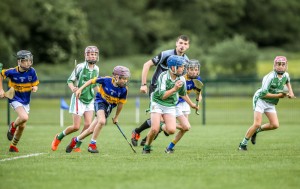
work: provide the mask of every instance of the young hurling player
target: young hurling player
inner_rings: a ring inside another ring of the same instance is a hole
[[[286,72],[288,67],[288,62],[286,57],[282,56],[276,56],[274,60],[273,70],[264,77],[262,83],[262,87],[255,92],[253,99],[254,118],[252,126],[248,129],[244,138],[240,144],[238,149],[242,151],[246,151],[248,142],[251,137],[252,144],[256,144],[256,137],[259,132],[277,129],[279,126],[279,121],[277,115],[275,106],[279,102],[279,98],[284,98],[286,95],[289,98],[295,98],[290,81],[289,74]],[[262,125],[262,116],[263,112],[265,114],[269,121],[268,123]],[[288,88],[288,94],[286,94],[282,91],[285,84]]]
[[[14,110],[17,114],[16,120],[9,125],[9,128],[7,134],[8,141],[12,141],[9,148],[9,152],[19,152],[18,148],[16,147],[21,137],[26,125],[26,123],[29,119],[30,103],[31,92],[37,92],[38,88],[39,81],[35,70],[32,66],[33,62],[33,56],[31,52],[27,50],[21,50],[16,54],[18,66],[14,68],[6,69],[1,70],[1,77],[4,79],[9,78],[9,88],[13,87],[15,90],[15,95],[12,99],[8,99],[9,103]],[[0,89],[0,97],[3,98],[4,96],[3,91],[2,84],[1,82]]]
[[[151,113],[151,128],[148,133],[146,143],[143,148],[143,154],[149,154],[151,150],[151,144],[154,138],[160,130],[160,121],[162,117],[166,125],[163,128],[164,132],[170,134],[174,134],[176,130],[176,105],[179,99],[179,95],[183,97],[194,110],[199,108],[186,97],[186,82],[183,76],[185,68],[185,60],[182,56],[172,55],[167,59],[168,70],[160,74],[157,80],[157,87],[155,91],[151,95],[150,111]]]
[[[177,129],[179,129],[175,137],[166,149],[165,152],[168,153],[173,153],[174,151],[174,147],[179,141],[187,131],[189,131],[191,127],[188,117],[191,112],[190,105],[181,97],[179,97],[179,100],[176,106],[176,117],[179,122],[179,124],[177,124]],[[202,98],[201,89],[196,88],[195,83],[194,85],[193,79],[196,79],[202,82],[202,80],[200,76],[199,77],[200,71],[200,64],[198,60],[196,60],[192,59],[187,62],[187,67],[186,65],[187,70],[187,74],[185,75],[187,91],[187,94],[190,94],[193,90],[196,94],[196,101],[197,101],[201,102]]]
[[[96,145],[96,141],[100,133],[103,126],[105,125],[106,121],[110,114],[113,108],[117,107],[115,114],[113,118],[113,123],[118,123],[118,118],[124,105],[127,101],[127,83],[130,77],[130,70],[123,66],[116,66],[113,70],[113,77],[100,77],[90,80],[81,87],[76,92],[76,96],[80,97],[82,91],[88,86],[92,84],[96,84],[96,83],[100,84],[99,90],[96,96],[95,102],[95,106],[96,116],[89,128],[83,132],[78,136],[73,138],[67,147],[65,152],[70,153],[75,145],[86,137],[92,134],[92,137],[88,149],[89,152],[94,153],[100,153]]]
[[[185,35],[181,35],[177,38],[176,43],[176,48],[174,49],[163,51],[153,58],[145,63],[144,64],[143,68],[142,73],[140,92],[142,93],[146,93],[148,92],[147,83],[147,76],[149,71],[151,67],[156,67],[154,74],[153,74],[149,88],[149,98],[151,94],[154,90],[155,90],[157,86],[156,82],[158,78],[159,75],[164,71],[168,70],[167,61],[168,57],[172,55],[176,55],[184,57],[185,60],[188,60],[188,56],[184,53],[189,49],[190,41],[189,37]],[[140,133],[145,130],[151,127],[151,120],[147,119],[140,127],[136,128],[132,131],[132,134],[131,141],[134,146],[138,146],[138,141],[140,137]]]
[[[96,64],[99,59],[99,49],[95,46],[88,46],[85,50],[85,61],[77,65],[68,79],[67,83],[70,89],[73,93],[71,97],[71,101],[69,111],[73,117],[73,124],[65,129],[61,132],[56,135],[55,136],[52,142],[51,149],[56,152],[58,146],[64,137],[70,134],[79,130],[82,116],[84,117],[84,127],[81,132],[82,132],[88,128],[92,121],[94,116],[94,90],[97,90],[97,85],[95,84],[89,86],[82,91],[80,98],[76,98],[75,93],[79,87],[83,86],[86,82],[95,77],[98,77],[99,73],[99,68]],[[75,152],[81,152],[80,147],[81,143],[80,141],[74,149]]]

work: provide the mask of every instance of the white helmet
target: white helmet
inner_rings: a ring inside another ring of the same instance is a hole
[[[89,63],[94,64],[98,62],[99,58],[99,49],[95,46],[87,46],[85,49],[85,61]],[[90,60],[89,57],[88,53],[97,53],[97,57],[96,60]]]
[[[188,76],[190,79],[194,79],[197,78],[200,73],[200,66],[201,66],[199,61],[195,59],[190,59],[192,60],[187,61],[187,67],[186,65],[187,69],[187,72]],[[197,67],[198,72],[196,76],[195,74],[197,73],[194,73],[190,74],[189,72],[190,68],[193,68],[194,71]]]

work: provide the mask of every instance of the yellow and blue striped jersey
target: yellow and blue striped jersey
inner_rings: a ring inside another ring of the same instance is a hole
[[[185,75],[186,83],[187,90],[187,94],[189,94],[193,91],[195,91],[196,95],[200,95],[199,94],[201,90],[199,92],[195,85],[192,79],[189,79],[187,75]],[[185,100],[180,97],[179,98],[178,104],[179,103],[185,102]],[[198,75],[196,79],[202,82],[202,78],[199,76]]]
[[[100,83],[99,90],[96,95],[95,102],[96,103],[103,102],[111,105],[113,109],[118,103],[120,103],[125,104],[127,101],[127,87],[116,87],[113,85],[114,79],[114,78],[108,76],[106,77],[96,77],[92,80],[92,84]]]
[[[17,101],[25,105],[29,104],[30,102],[30,98],[33,85],[34,86],[38,86],[39,82],[35,69],[31,67],[28,71],[22,72],[19,71],[18,66],[17,67],[8,69],[3,69],[1,73],[4,79],[9,78],[9,80],[8,84],[9,88],[12,87],[15,89],[15,95],[13,99],[9,99],[9,103],[13,101]]]

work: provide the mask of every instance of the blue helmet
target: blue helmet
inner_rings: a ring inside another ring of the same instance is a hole
[[[178,76],[183,75],[185,74],[186,70],[186,68],[182,74],[178,74],[177,71],[178,66],[185,66],[186,64],[186,60],[181,56],[175,55],[171,55],[167,60],[167,64],[170,71],[174,74]],[[175,71],[173,71],[171,70],[172,66],[175,66]]]
[[[180,66],[181,66],[185,64],[186,62],[186,60],[181,56],[175,55],[171,55],[167,60],[168,69],[169,68],[173,67],[171,66],[177,66],[175,67]]]

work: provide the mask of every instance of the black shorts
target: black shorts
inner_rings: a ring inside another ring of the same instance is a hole
[[[97,111],[102,110],[104,110],[105,114],[105,117],[108,118],[112,110],[113,109],[111,105],[103,102],[96,102],[94,103],[95,113],[97,117]]]

